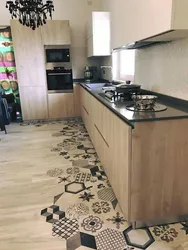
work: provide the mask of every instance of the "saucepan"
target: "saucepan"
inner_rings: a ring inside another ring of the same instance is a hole
[[[136,93],[140,91],[140,89],[141,85],[132,84],[128,84],[122,83],[120,84],[119,84],[115,86],[116,88],[116,92],[121,93],[126,93],[124,94],[129,93]]]

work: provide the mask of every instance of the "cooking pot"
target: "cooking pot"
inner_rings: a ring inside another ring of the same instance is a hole
[[[115,86],[116,88],[116,92],[121,93],[126,93],[124,94],[129,93],[135,93],[139,92],[141,85],[132,84],[128,84],[123,83],[119,84]]]

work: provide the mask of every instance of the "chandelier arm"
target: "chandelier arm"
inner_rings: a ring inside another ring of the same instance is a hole
[[[6,8],[8,8],[12,18],[18,18],[18,19],[20,23],[29,27],[35,30],[35,28],[41,26],[46,23],[48,13],[52,20],[52,13],[54,9],[53,1],[49,0],[47,0],[45,4],[44,5],[43,0],[16,0],[14,1],[7,1],[6,4]]]

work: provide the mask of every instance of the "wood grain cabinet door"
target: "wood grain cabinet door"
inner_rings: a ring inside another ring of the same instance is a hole
[[[74,117],[75,114],[74,109],[74,97],[73,93],[50,93],[52,94],[48,94],[48,98],[49,114],[49,118],[59,118]]]
[[[112,114],[113,118],[111,119],[112,127],[113,127],[110,135],[111,139],[109,146],[109,153],[108,157],[110,157],[109,166],[108,164],[109,179],[118,200],[124,215],[128,221],[130,217],[130,182],[131,160],[131,132],[132,128],[119,118],[116,115]]]
[[[17,73],[19,86],[26,86],[30,87],[35,86],[46,86],[46,71],[45,67],[44,46],[42,45],[41,30],[39,27],[34,31],[31,29],[22,25],[16,20],[11,20],[11,26],[15,56]]]
[[[48,118],[47,99],[47,93],[46,87],[42,86],[38,86],[40,87],[21,87],[19,88],[21,103],[23,120],[31,120],[46,119]]]
[[[42,34],[42,39],[43,45],[67,45],[71,44],[70,31],[69,21],[67,20],[48,20],[46,25],[45,25],[41,28]]]
[[[80,92],[81,92],[80,88],[81,88],[79,84],[74,84],[74,102],[75,116],[81,116],[81,96]]]

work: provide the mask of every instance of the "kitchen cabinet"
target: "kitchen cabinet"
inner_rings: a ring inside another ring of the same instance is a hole
[[[128,179],[129,175],[130,159],[130,150],[131,146],[130,141],[131,127],[127,125],[116,116],[90,94],[83,88],[81,86],[81,96],[82,116],[84,123],[92,141],[98,155],[107,174],[114,191],[121,205],[123,211],[128,219],[129,213],[128,191],[129,184]]]
[[[112,29],[112,48],[117,48],[130,43],[141,40],[145,39],[147,41],[169,41],[178,39],[188,37],[188,18],[186,10],[188,9],[188,0],[167,0],[163,1],[147,0],[143,2],[135,0],[118,0],[116,1],[112,1],[111,11]],[[118,27],[122,27],[121,29]]]
[[[52,93],[48,94],[48,100],[49,114],[49,118],[53,119],[57,118],[74,117],[75,114],[74,109],[74,94],[72,93]]]
[[[22,114],[23,120],[32,120],[47,119],[48,117],[47,95],[47,91],[46,86],[36,86],[38,87],[33,86],[29,87],[30,86],[21,86],[20,88],[19,86],[20,100],[21,100]]]
[[[92,99],[90,99],[90,95],[81,87],[80,91],[81,101],[81,115],[82,117],[87,130],[89,132],[91,139],[93,135],[92,120]]]
[[[187,193],[187,179],[188,171],[187,167],[188,161],[188,142],[186,134],[188,123],[188,119],[174,120],[165,120],[146,122],[135,122],[134,129],[128,124],[120,118],[82,87],[81,88],[81,104],[84,108],[82,114],[83,119],[94,146],[111,184],[117,198],[120,206],[127,221],[135,227],[139,227],[180,221],[179,218],[186,221],[187,217],[188,198]]]
[[[35,86],[46,86],[46,72],[45,65],[44,48],[42,43],[41,32],[40,27],[34,31],[31,29],[22,25],[16,20],[11,20],[11,30],[13,39],[13,43],[15,56],[17,73],[19,83],[19,87],[26,86],[30,87]]]
[[[46,25],[42,26],[41,30],[42,36],[42,41],[44,45],[70,45],[71,43],[70,32],[70,28],[69,21],[67,20],[52,20],[54,21],[48,20]]]
[[[20,95],[22,112],[24,120],[58,118],[74,116],[74,99],[73,94],[68,94],[67,96],[56,94],[47,97],[47,90],[46,67],[44,48],[45,45],[57,45],[70,44],[70,32],[69,21],[48,20],[45,26],[38,28],[34,31],[31,29],[22,25],[17,20],[11,20],[11,28],[15,53],[15,57]]]
[[[74,104],[75,116],[79,116],[77,117],[81,116],[81,105],[80,92],[80,88],[81,88],[79,84],[73,84],[74,96]]]
[[[110,13],[108,12],[92,12],[90,21],[88,22],[87,41],[87,47],[88,57],[97,56],[107,56],[111,55],[110,40]]]
[[[18,80],[22,113],[23,120],[48,119],[47,100],[47,94],[46,79],[45,68],[44,49],[42,43],[41,32],[40,28],[34,31],[31,29],[22,25],[16,20],[11,20],[11,29],[12,33],[15,56],[16,65]]]

